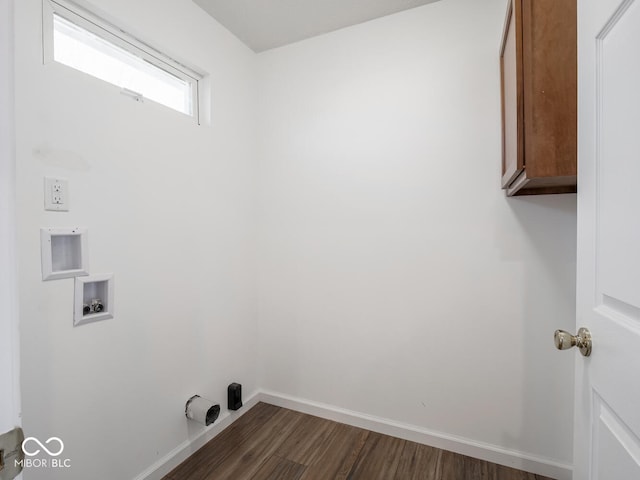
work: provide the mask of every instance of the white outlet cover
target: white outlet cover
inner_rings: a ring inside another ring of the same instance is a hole
[[[45,210],[50,211],[69,211],[69,195],[68,180],[66,179],[49,177],[45,177],[44,182],[44,200]]]

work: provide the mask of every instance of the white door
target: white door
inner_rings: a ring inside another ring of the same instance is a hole
[[[640,480],[640,0],[578,0],[579,62],[579,137],[577,327],[587,327],[591,332],[594,346],[590,357],[576,356],[576,417],[574,445],[574,480]]]

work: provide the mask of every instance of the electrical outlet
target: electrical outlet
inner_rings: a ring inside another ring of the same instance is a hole
[[[65,179],[45,177],[44,188],[44,196],[45,210],[52,211],[69,211],[68,192],[68,181]]]

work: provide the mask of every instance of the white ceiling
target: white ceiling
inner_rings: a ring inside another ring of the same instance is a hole
[[[192,0],[256,52],[260,52],[349,26],[433,2],[439,0]]]

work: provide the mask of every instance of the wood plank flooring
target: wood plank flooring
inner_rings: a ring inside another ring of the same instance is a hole
[[[397,480],[552,480],[547,478],[415,443],[311,416],[263,403],[259,403],[224,431],[168,474],[163,480]]]

